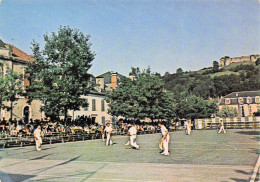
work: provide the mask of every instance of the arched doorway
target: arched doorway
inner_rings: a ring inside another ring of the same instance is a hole
[[[29,106],[25,106],[23,112],[24,121],[26,122],[29,121],[30,111],[30,110]]]

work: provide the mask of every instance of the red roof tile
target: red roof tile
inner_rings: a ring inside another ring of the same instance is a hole
[[[8,44],[7,45],[12,47],[12,52],[13,50],[12,55],[13,57],[19,59],[26,61],[34,61],[34,59],[29,55],[16,47],[12,45]]]

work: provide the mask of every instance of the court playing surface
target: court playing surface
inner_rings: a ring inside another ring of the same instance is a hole
[[[159,153],[158,145],[161,135],[157,134],[139,135],[136,142],[141,146],[140,150],[131,149],[130,146],[123,146],[127,141],[127,136],[113,136],[114,145],[110,146],[106,146],[102,140],[93,140],[45,145],[42,146],[42,151],[37,152],[34,146],[16,148],[0,149],[0,179],[5,182],[20,181],[117,181],[121,182],[130,181],[207,181],[249,181],[252,175],[259,156],[259,130],[232,130],[228,130],[226,134],[217,134],[217,130],[193,130],[191,136],[187,136],[184,131],[178,131],[170,133],[171,138],[169,147],[170,149],[170,156],[164,156]]]

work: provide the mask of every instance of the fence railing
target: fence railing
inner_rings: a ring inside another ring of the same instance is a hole
[[[224,124],[226,127],[227,128],[260,128],[260,118],[259,116],[257,117],[242,117],[224,118],[209,118],[195,119],[195,128],[198,129],[205,129],[216,128],[218,127],[220,123],[220,119],[223,119],[224,123]]]

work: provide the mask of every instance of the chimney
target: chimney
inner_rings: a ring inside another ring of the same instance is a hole
[[[115,89],[117,86],[117,72],[112,72],[111,77],[111,85],[112,89]]]

